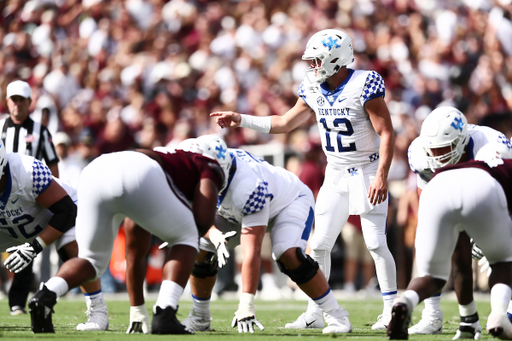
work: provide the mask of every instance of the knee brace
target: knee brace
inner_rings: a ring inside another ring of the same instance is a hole
[[[317,274],[319,267],[318,263],[312,259],[309,255],[305,255],[301,248],[296,248],[296,253],[301,265],[292,271],[279,261],[276,262],[280,271],[290,277],[290,279],[299,285],[306,283],[309,281]]]
[[[217,258],[215,253],[209,252],[206,257],[204,262],[195,262],[193,269],[191,274],[195,277],[205,279],[203,278],[216,276],[218,272],[218,263]]]

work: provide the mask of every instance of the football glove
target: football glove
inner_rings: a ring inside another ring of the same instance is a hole
[[[130,322],[128,330],[127,329],[126,334],[141,333],[147,334],[151,332],[150,323],[150,319],[144,304],[139,306],[130,306]]]
[[[248,293],[242,293],[240,299],[239,307],[232,321],[232,328],[238,326],[238,332],[241,333],[248,333],[246,332],[254,333],[254,325],[256,325],[259,329],[263,331],[264,329],[263,325],[258,321],[255,315],[254,298],[254,294]]]
[[[472,258],[476,260],[481,260],[484,256],[484,255],[481,249],[472,241]]]
[[[488,278],[490,276],[492,272],[492,268],[491,268],[489,263],[486,257],[484,256],[478,261],[478,265],[481,266],[480,271],[480,273],[488,272],[486,274]]]
[[[27,267],[33,260],[44,248],[39,242],[38,239],[34,239],[31,243],[25,243],[21,245],[11,247],[5,250],[11,255],[5,260],[4,264],[7,269],[14,273],[18,273]]]
[[[219,268],[223,268],[227,264],[227,260],[230,256],[229,251],[227,248],[227,244],[230,239],[234,237],[238,233],[235,231],[231,231],[224,233],[216,229],[211,229],[209,235],[210,240],[216,248],[217,251],[218,265]]]

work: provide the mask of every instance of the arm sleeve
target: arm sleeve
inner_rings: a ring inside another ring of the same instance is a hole
[[[32,193],[36,198],[41,193],[51,184],[52,180],[52,174],[49,168],[40,161],[35,158],[32,167]]]
[[[362,90],[360,97],[361,103],[363,106],[369,100],[378,97],[385,97],[385,84],[383,79],[381,75],[375,71],[371,71],[368,75]]]
[[[269,214],[270,212],[269,205],[264,205],[262,209],[252,214],[247,215],[242,218],[242,228],[256,226],[267,226],[269,221]]]

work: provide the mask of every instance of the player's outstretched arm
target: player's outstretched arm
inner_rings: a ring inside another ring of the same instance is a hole
[[[263,117],[241,114],[234,112],[214,112],[209,115],[212,117],[216,117],[216,122],[221,128],[242,127],[248,128],[265,133],[277,134],[290,132],[306,121],[312,113],[312,111],[308,105],[300,98],[299,98],[294,106],[284,114],[281,116],[269,116]]]
[[[240,243],[243,255],[243,259],[241,271],[242,281],[242,292],[238,309],[235,313],[232,323],[232,327],[238,327],[239,333],[254,332],[254,324],[261,330],[264,329],[263,325],[257,320],[254,303],[254,298],[259,281],[261,262],[261,248],[266,229],[266,226],[254,226],[248,227],[242,229]]]

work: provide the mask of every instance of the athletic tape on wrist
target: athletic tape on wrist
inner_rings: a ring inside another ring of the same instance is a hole
[[[240,114],[241,118],[240,127],[250,128],[259,132],[265,133],[269,133],[271,128],[271,117],[269,116],[264,117],[260,117],[243,114]]]

